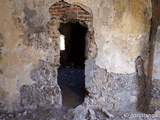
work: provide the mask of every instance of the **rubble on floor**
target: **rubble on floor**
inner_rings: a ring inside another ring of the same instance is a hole
[[[80,105],[73,109],[68,109],[67,107],[63,107],[59,109],[52,108],[48,108],[33,110],[28,110],[20,112],[9,113],[5,113],[0,115],[0,120],[159,120],[160,118],[159,116],[158,118],[160,112],[158,111],[155,112],[155,114],[147,114],[136,111],[108,111],[100,109],[94,109],[88,108],[84,105]]]
[[[62,104],[65,106],[72,108],[74,108],[83,103],[85,95],[85,79],[84,70],[79,67],[78,67],[64,66],[66,67],[59,68],[58,71],[58,83],[61,89],[62,95]]]

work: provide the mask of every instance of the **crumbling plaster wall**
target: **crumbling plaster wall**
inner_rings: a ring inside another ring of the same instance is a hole
[[[75,2],[77,2],[81,3],[92,9],[93,15],[93,26],[95,30],[96,43],[97,43],[98,48],[98,52],[96,64],[102,68],[107,69],[108,72],[120,73],[124,74],[133,73],[135,72],[135,61],[137,57],[143,55],[143,59],[145,59],[148,54],[148,42],[150,27],[150,20],[152,16],[151,5],[151,1],[149,0],[146,1],[142,0],[138,1],[138,0],[134,1],[130,0],[118,1],[120,0],[110,0],[104,1],[106,0],[96,1],[89,1],[79,0]]]
[[[157,110],[159,110],[160,96],[159,97],[160,90],[159,88],[160,84],[159,79],[160,81],[159,74],[160,76],[159,63],[160,65],[159,58],[159,48],[160,32],[160,11],[160,1],[154,0],[152,0],[153,8],[153,13],[151,29],[150,40],[150,48],[149,65],[149,75],[147,83],[148,93],[150,99],[148,101],[149,107],[148,112],[153,113]]]
[[[160,90],[159,88],[160,84],[159,79],[160,81],[160,77],[159,74],[160,76],[160,71],[159,67],[160,63],[159,61],[160,53],[160,48],[159,50],[160,45],[159,40],[160,42],[160,27],[158,27],[157,30],[155,45],[153,59],[153,66],[152,75],[152,79],[151,79],[152,81],[150,87],[151,85],[151,106],[150,104],[149,108],[152,113],[155,112],[155,111],[160,109],[159,102],[160,104],[160,97],[159,93],[160,95]]]
[[[87,104],[99,107],[106,105],[108,109],[125,109],[127,105],[129,109],[136,108],[138,94],[141,92],[144,93],[145,85],[145,76],[147,75],[148,51],[148,44],[150,28],[150,20],[152,16],[151,5],[151,0],[82,0],[66,0],[66,2],[84,7],[87,6],[85,9],[93,14],[93,24],[95,40],[97,47],[97,55],[94,59],[86,61],[86,87],[89,92],[89,96],[85,100]],[[0,68],[1,69],[0,76],[0,81],[1,87],[6,94],[5,98],[9,102],[3,103],[7,108],[5,109],[11,109],[15,106],[20,103],[20,87],[22,92],[24,87],[29,88],[31,92],[34,88],[30,89],[29,85],[34,86],[39,85],[39,90],[49,79],[53,80],[53,86],[58,88],[56,81],[56,69],[52,70],[48,70],[48,74],[55,78],[46,78],[43,82],[37,76],[36,78],[32,77],[31,71],[36,74],[40,74],[34,71],[40,69],[39,71],[43,70],[42,64],[52,65],[53,65],[55,69],[57,64],[54,58],[54,50],[50,45],[51,39],[47,33],[47,24],[50,20],[51,17],[48,11],[51,5],[52,5],[59,0],[50,0],[46,1],[42,0],[1,0],[0,3],[1,8],[0,15],[0,26],[3,26],[0,30],[0,39],[2,39],[3,43],[1,47]],[[46,100],[48,98],[42,98],[40,101]],[[57,30],[53,31],[59,34]],[[135,64],[137,60],[138,64]],[[61,101],[61,98],[57,99]],[[57,28],[59,27],[57,23]]]
[[[48,14],[48,19],[44,17],[45,18],[41,18],[42,16],[40,10],[39,13],[34,12],[33,7],[29,9],[29,7],[31,7],[29,3],[25,3],[25,1],[14,1],[2,0],[1,2],[0,0],[1,10],[1,27],[2,25],[1,34],[2,38],[4,42],[3,41],[3,45],[1,48],[1,54],[2,52],[1,60],[0,65],[1,63],[1,68],[0,81],[2,89],[3,90],[8,94],[5,96],[8,101],[2,105],[9,108],[4,108],[7,109],[12,110],[13,107],[20,103],[20,88],[24,85],[31,85],[36,82],[31,79],[30,72],[33,69],[38,67],[39,60],[44,60],[48,59],[48,55],[50,51],[45,48],[40,49],[40,48],[43,44],[40,45],[37,41],[40,39],[41,41],[45,41],[49,40],[49,39],[45,33],[45,27],[48,20],[49,22],[49,16],[50,18],[48,11],[49,6],[44,9],[46,11],[42,14]],[[25,41],[32,41],[32,39],[35,39],[31,43],[34,45],[30,45]],[[43,27],[44,25],[44,29],[38,29],[42,27]],[[41,8],[44,6],[41,3],[42,7],[39,8]],[[4,97],[2,100],[5,99]],[[47,21],[42,21],[45,20]]]

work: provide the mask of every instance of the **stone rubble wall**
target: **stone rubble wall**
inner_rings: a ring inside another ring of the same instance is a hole
[[[144,62],[141,57],[138,57],[136,61],[136,73],[130,74],[124,74],[108,73],[107,70],[97,67],[99,66],[89,65],[94,67],[90,68],[91,67],[86,68],[86,87],[88,91],[88,95],[85,99],[85,104],[90,107],[92,108],[96,107],[97,108],[101,108],[105,107],[105,109],[110,110],[112,109],[117,110],[137,110],[144,111],[144,107],[147,99],[146,96],[146,82],[147,78],[144,72]]]
[[[150,108],[152,111],[153,112],[160,109],[159,106],[160,108],[159,102],[160,104],[160,75],[159,77],[160,73],[160,69],[159,67],[160,63],[159,61],[160,53],[159,49],[160,45],[159,41],[160,43],[160,29],[158,26],[156,37],[156,41],[153,59],[153,66],[152,77],[151,92],[151,103]]]

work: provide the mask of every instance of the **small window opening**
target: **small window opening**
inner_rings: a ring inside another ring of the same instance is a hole
[[[60,50],[65,50],[65,36],[64,35],[60,35]]]

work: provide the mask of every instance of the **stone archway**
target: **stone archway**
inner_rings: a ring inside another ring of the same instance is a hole
[[[96,47],[94,39],[94,32],[92,24],[93,20],[92,14],[80,7],[81,6],[69,4],[65,2],[59,1],[61,2],[57,2],[54,4],[49,8],[49,12],[51,15],[51,19],[48,23],[47,28],[48,26],[48,33],[52,39],[52,43],[54,44],[54,43],[59,45],[59,40],[60,34],[58,28],[59,30],[60,23],[65,23],[70,22],[72,23],[77,22],[83,26],[87,27],[88,29],[86,36],[86,50],[85,55],[87,59],[93,59],[96,55],[96,51],[93,51],[97,48]],[[58,48],[55,47],[55,61],[59,60],[59,55],[60,49],[59,51],[59,46],[57,46]]]
[[[77,23],[86,28],[87,28],[87,31],[85,37],[85,59],[87,60],[91,60],[95,58],[96,54],[96,45],[94,39],[94,30],[92,24],[93,20],[92,13],[86,10],[80,6],[67,3],[68,2],[59,1],[54,4],[49,8],[49,12],[51,16],[51,20],[49,21],[47,25],[48,31],[49,36],[53,39],[52,40],[51,44],[53,44],[54,54],[54,63],[55,65],[59,65],[60,63],[60,44],[59,40],[60,36],[60,30],[59,32],[60,24],[72,23],[71,24]],[[85,65],[86,65],[85,67],[87,66],[87,62]],[[86,72],[86,69],[85,70]]]

